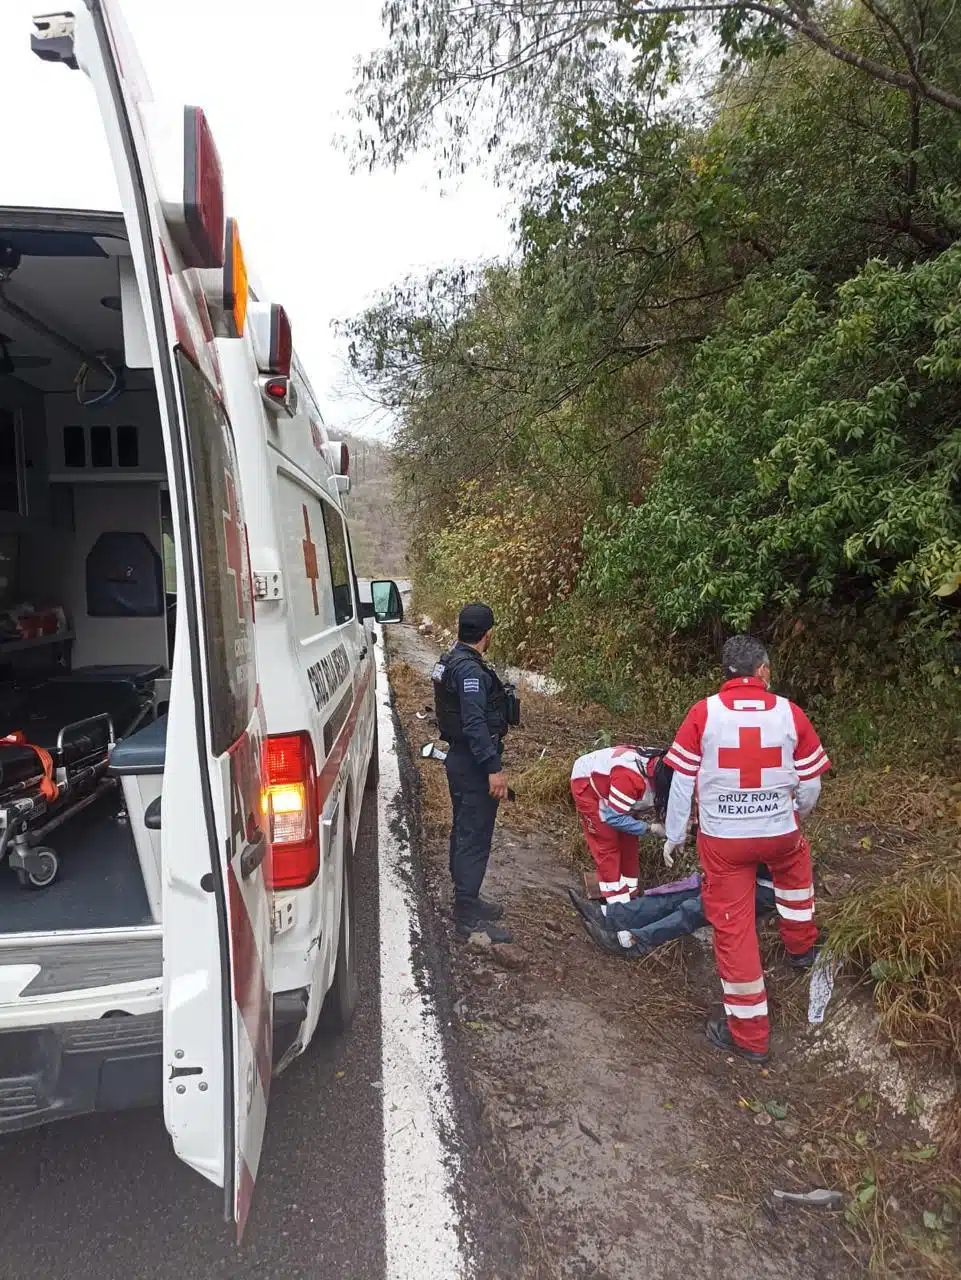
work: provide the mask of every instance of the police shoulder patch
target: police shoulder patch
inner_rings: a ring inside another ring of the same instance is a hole
[[[480,683],[479,678],[475,677],[464,678],[463,685],[463,691],[466,693],[480,693]]]

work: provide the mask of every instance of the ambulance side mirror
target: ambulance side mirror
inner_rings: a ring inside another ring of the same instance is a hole
[[[379,624],[403,622],[404,612],[400,592],[395,582],[391,580],[371,581],[371,604],[363,603],[361,607],[362,617],[373,617]]]

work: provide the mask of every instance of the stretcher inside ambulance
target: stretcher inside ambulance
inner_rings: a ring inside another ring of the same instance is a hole
[[[223,173],[209,126],[200,108],[156,105],[115,0],[87,0],[72,12],[35,18],[32,48],[56,75],[74,71],[78,93],[94,91],[123,207],[115,214],[46,209],[0,209],[0,858],[0,1134],[71,1114],[160,1102],[177,1156],[225,1191],[225,1212],[243,1229],[257,1175],[272,1074],[303,1051],[319,1026],[344,1030],[357,1001],[353,856],[364,796],[377,777],[372,620],[399,621],[403,609],[394,583],[372,583],[370,602],[360,602],[343,507],[349,484],[347,448],[330,440],[293,346],[290,320],[249,278],[236,220],[226,216]]]

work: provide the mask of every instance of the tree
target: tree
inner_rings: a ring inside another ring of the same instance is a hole
[[[874,255],[905,265],[945,248],[961,226],[945,201],[956,173],[961,122],[935,108],[889,92],[812,48],[795,47],[773,65],[728,72],[718,85],[712,121],[693,121],[680,104],[651,120],[630,93],[604,100],[591,93],[580,109],[561,112],[542,177],[518,215],[518,266],[434,271],[426,279],[404,281],[346,327],[352,364],[373,398],[400,420],[396,451],[408,499],[435,527],[455,507],[461,484],[526,471],[530,489],[551,486],[571,500],[589,486],[600,502],[641,495],[657,463],[646,437],[659,416],[661,392],[684,374],[700,342],[724,322],[725,308],[754,275],[807,273],[813,288],[834,288]]]
[[[436,138],[441,163],[456,171],[472,152],[491,153],[506,140],[526,142],[525,157],[549,132],[559,106],[580,102],[588,90],[602,94],[629,83],[642,103],[662,97],[682,73],[686,56],[697,46],[716,45],[727,60],[748,61],[779,54],[792,43],[805,43],[880,83],[953,114],[961,114],[961,69],[949,51],[961,42],[961,13],[951,0],[852,0],[840,7],[832,0],[694,0],[685,3],[635,3],[619,0],[387,0],[382,15],[389,41],[361,64],[355,92],[356,156],[361,161],[393,165]]]
[[[591,537],[587,582],[609,598],[624,598],[655,560],[664,576],[655,593],[656,610],[666,628],[687,630],[714,618],[736,629],[813,602],[853,605],[879,597],[912,599],[922,621],[935,620],[931,598],[952,593],[961,574],[961,512],[956,495],[961,458],[961,316],[956,301],[961,283],[961,249],[957,247],[905,271],[873,261],[822,303],[807,278],[760,280],[746,290],[730,318],[698,352],[689,374],[668,395],[658,433],[662,462],[643,503],[622,507],[615,521]]]

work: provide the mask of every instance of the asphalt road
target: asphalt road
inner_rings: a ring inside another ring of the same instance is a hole
[[[254,1203],[243,1245],[238,1248],[222,1216],[222,1193],[174,1158],[159,1111],[82,1118],[0,1140],[0,1280],[58,1280],[89,1275],[101,1280],[205,1280],[216,1277],[257,1280],[338,1277],[376,1280],[384,1274],[383,1185],[378,909],[378,835],[375,804],[366,803],[357,850],[358,884],[370,887],[357,925],[362,998],[353,1028],[341,1042],[315,1045],[273,1084],[267,1135]]]

